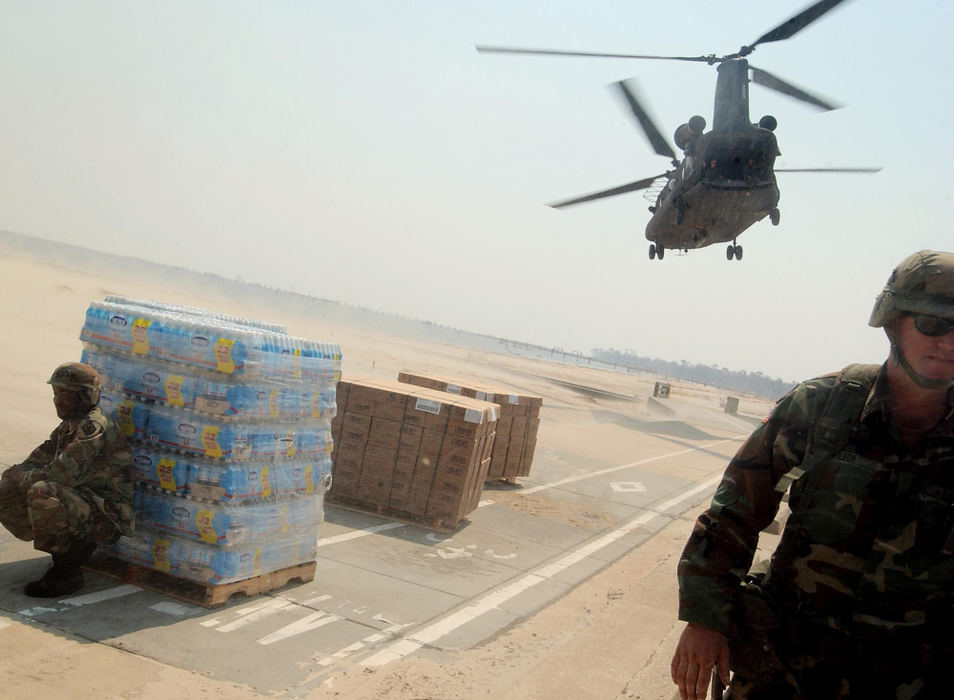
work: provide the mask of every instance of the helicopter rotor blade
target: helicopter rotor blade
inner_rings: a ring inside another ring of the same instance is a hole
[[[591,52],[526,48],[505,47],[481,45],[475,45],[476,50],[480,53],[498,53],[513,54],[586,57],[607,58],[643,59],[654,60],[670,60],[715,63],[718,59],[715,55],[689,57],[685,56],[670,56]]]
[[[622,94],[630,109],[642,128],[654,150],[657,154],[675,160],[676,156],[671,147],[640,103],[636,96],[636,89],[632,83],[628,84],[624,81],[615,83]]]
[[[636,181],[614,188],[594,193],[580,197],[547,205],[557,209],[573,205],[595,200],[640,190],[649,187],[655,180],[666,175],[664,173],[655,176]]]
[[[787,39],[794,35],[843,2],[845,0],[820,0],[760,37],[750,45],[745,47],[740,51],[740,55],[744,57],[753,51],[757,45]]]
[[[763,86],[825,110],[832,110],[839,109],[841,105],[826,101],[799,88],[764,70],[749,65],[752,75],[752,82]]]
[[[777,168],[773,171],[777,173],[783,172],[792,173],[876,173],[881,171],[882,167],[850,167],[846,168],[811,168],[789,169],[782,169]]]

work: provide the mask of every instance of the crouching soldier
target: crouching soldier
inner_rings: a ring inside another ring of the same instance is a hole
[[[83,363],[68,363],[56,368],[48,382],[53,388],[56,412],[61,421],[48,440],[33,450],[26,460],[5,470],[0,479],[0,523],[19,539],[33,542],[36,549],[51,553],[53,565],[41,578],[26,585],[25,594],[36,597],[57,597],[74,592],[84,586],[81,568],[100,543],[114,542],[121,535],[132,535],[133,526],[131,454],[117,423],[99,409],[100,379],[95,369]]]

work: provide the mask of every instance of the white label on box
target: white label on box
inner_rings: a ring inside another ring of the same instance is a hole
[[[466,409],[464,419],[467,422],[480,424],[482,421],[482,412],[476,409]]]
[[[515,405],[519,404],[519,397],[516,395],[511,394],[510,396],[509,394],[509,403]]]
[[[447,384],[446,392],[458,395],[460,395],[463,388],[459,385],[453,384]]]
[[[497,410],[497,406],[498,405],[494,404],[491,409],[490,421],[495,423],[498,419]]]
[[[489,401],[489,397],[487,393],[480,391],[476,391],[476,395],[475,398],[479,400],[485,401]]]
[[[418,398],[415,407],[418,410],[430,413],[437,415],[440,414],[441,408],[441,403],[434,400],[423,398]]]

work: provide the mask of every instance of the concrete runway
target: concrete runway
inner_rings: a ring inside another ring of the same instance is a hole
[[[239,594],[215,610],[187,605],[146,590],[90,573],[82,593],[53,602],[23,596],[22,583],[43,573],[49,558],[3,532],[0,536],[0,609],[11,617],[90,642],[101,643],[218,680],[244,684],[258,692],[298,698],[320,690],[342,664],[381,667],[408,655],[427,654],[437,658],[482,643],[562,596],[710,497],[727,461],[752,423],[686,402],[670,401],[667,410],[647,420],[611,410],[594,412],[587,420],[612,437],[613,450],[574,449],[572,435],[542,433],[531,475],[518,484],[488,484],[479,508],[453,534],[440,534],[428,529],[327,505],[320,532],[316,580],[248,599]],[[570,419],[545,406],[542,425],[568,426]]]

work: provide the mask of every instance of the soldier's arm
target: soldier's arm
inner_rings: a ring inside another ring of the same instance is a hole
[[[22,463],[18,464],[20,481],[29,484],[46,479],[47,467],[55,455],[59,427],[54,430],[46,441],[34,449]]]
[[[95,460],[102,450],[105,440],[105,432],[102,426],[92,420],[81,420],[77,426],[73,438],[65,443],[56,453],[46,468],[47,478],[52,481],[76,487],[81,485],[87,481],[92,470],[95,466]]]
[[[679,618],[725,635],[738,584],[751,567],[760,532],[774,521],[783,494],[775,489],[782,475],[799,462],[806,432],[806,397],[803,389],[797,389],[779,401],[770,419],[754,431],[731,460],[709,508],[697,519],[679,563]]]

